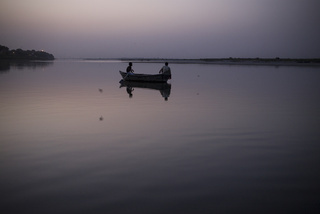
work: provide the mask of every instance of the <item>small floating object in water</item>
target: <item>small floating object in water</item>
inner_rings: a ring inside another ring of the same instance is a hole
[[[102,116],[98,119],[101,121],[105,120],[104,119]]]
[[[104,90],[99,88],[99,92],[102,93],[103,91]]]

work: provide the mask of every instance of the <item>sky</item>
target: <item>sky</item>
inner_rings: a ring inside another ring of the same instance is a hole
[[[131,57],[160,58],[218,58],[222,57],[299,58],[320,58],[320,25],[319,0],[0,0],[0,44],[12,48],[43,50],[52,54],[57,58],[108,58]]]

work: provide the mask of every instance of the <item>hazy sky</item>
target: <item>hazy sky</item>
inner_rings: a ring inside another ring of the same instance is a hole
[[[0,44],[7,46],[11,49],[21,48],[28,49],[44,50],[53,54],[58,58],[63,57],[146,57],[179,58],[224,57],[296,57],[303,58],[320,57],[320,0],[314,0],[0,0]]]

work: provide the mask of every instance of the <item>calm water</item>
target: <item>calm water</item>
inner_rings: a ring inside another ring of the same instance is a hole
[[[0,76],[0,179],[1,213],[195,213],[319,213],[320,206],[320,69],[311,67],[236,66],[183,64],[170,64],[174,77],[168,85],[135,85],[121,87],[119,70],[124,70],[128,64],[123,62],[91,61],[56,61],[52,63],[17,64],[3,67]],[[133,66],[136,72],[156,73],[163,64],[137,64]],[[132,98],[128,93],[133,87]]]

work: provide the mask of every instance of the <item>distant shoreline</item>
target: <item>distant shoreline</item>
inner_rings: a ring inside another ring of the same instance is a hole
[[[32,50],[28,50],[16,49],[10,50],[8,47],[0,45],[0,60],[24,60],[30,60],[28,61],[35,60],[53,60],[55,59],[53,55],[42,50],[40,51]]]
[[[176,59],[154,58],[86,58],[82,60],[117,60],[127,62],[129,61],[137,63],[159,63],[166,62],[178,64],[200,64],[235,65],[255,65],[286,66],[320,66],[320,58],[311,58],[313,59],[305,58],[306,59],[301,58],[297,59],[293,58],[212,58],[190,59]]]

